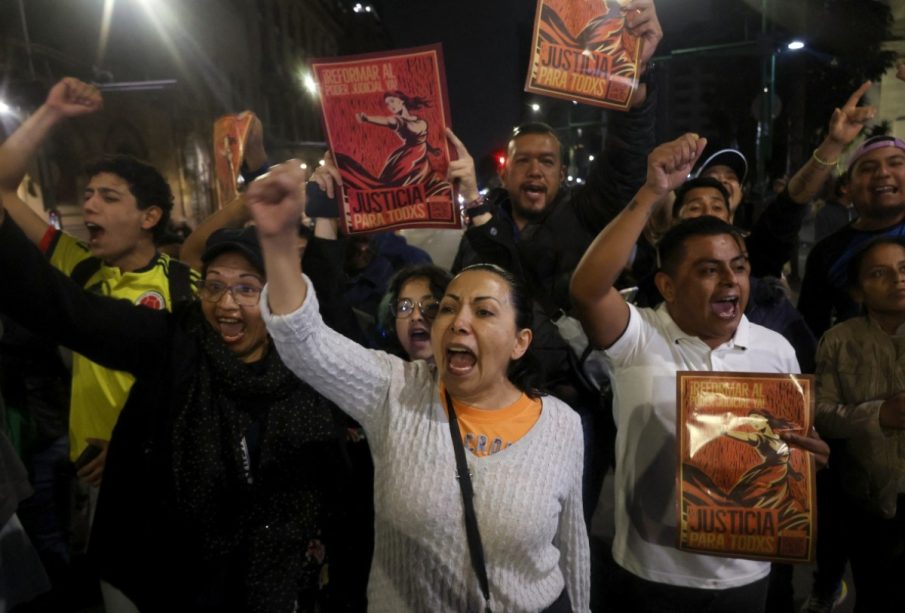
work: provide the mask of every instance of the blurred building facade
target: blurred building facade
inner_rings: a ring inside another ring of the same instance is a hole
[[[7,18],[0,26],[0,98],[10,109],[0,117],[4,134],[10,133],[24,117],[40,105],[50,87],[64,76],[73,76],[98,84],[104,92],[105,109],[101,113],[67,122],[53,136],[33,166],[23,187],[29,203],[38,210],[60,209],[65,229],[82,233],[79,209],[83,163],[104,153],[128,153],[149,161],[165,174],[175,194],[174,219],[196,224],[213,210],[212,123],[217,116],[251,109],[263,120],[267,147],[274,161],[296,156],[315,164],[323,152],[320,110],[316,96],[305,87],[309,59],[384,49],[388,40],[375,13],[354,10],[346,0],[11,0],[0,0],[0,7]]]

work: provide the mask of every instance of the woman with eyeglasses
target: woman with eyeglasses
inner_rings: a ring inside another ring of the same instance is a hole
[[[115,611],[311,611],[355,594],[355,587],[345,584],[336,538],[348,505],[340,486],[349,480],[342,438],[327,400],[288,371],[273,347],[261,315],[259,301],[266,277],[255,229],[219,230],[208,238],[198,300],[171,313],[143,308],[85,291],[50,266],[0,207],[0,310],[23,325],[106,366],[134,374],[135,382],[114,431],[89,546],[99,565],[101,578],[123,593]],[[329,259],[308,266],[329,276]],[[325,589],[326,562],[330,561],[329,590]]]
[[[398,271],[389,282],[388,289],[381,306],[380,327],[386,337],[386,349],[392,353],[411,360],[423,359],[433,362],[433,355],[430,342],[431,324],[437,313],[439,303],[452,277],[450,273],[435,265],[427,264],[406,267]]]
[[[530,300],[512,275],[494,265],[477,265],[461,272],[448,284],[431,325],[430,344],[434,361],[409,361],[358,345],[330,329],[318,314],[318,303],[308,277],[301,275],[288,247],[304,202],[304,174],[295,160],[275,168],[251,185],[245,195],[260,235],[269,282],[260,303],[266,325],[287,366],[360,423],[367,434],[374,463],[375,550],[368,587],[368,604],[370,612],[553,611],[588,611],[590,594],[589,546],[582,508],[582,432],[578,416],[565,403],[536,391],[526,360],[532,337]],[[423,287],[397,301],[397,315],[412,309],[433,312],[433,293]]]

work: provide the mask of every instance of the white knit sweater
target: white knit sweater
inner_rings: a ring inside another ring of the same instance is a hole
[[[407,362],[385,353],[366,349],[325,326],[309,279],[306,302],[297,311],[281,317],[269,313],[266,288],[260,302],[263,317],[282,359],[292,371],[362,424],[368,437],[374,464],[375,551],[368,588],[369,610],[398,613],[405,611],[483,611],[483,598],[469,558],[462,503],[446,413],[440,403],[435,370],[423,361]],[[494,611],[539,611],[551,604],[566,586],[574,611],[589,611],[590,575],[589,544],[582,513],[581,487],[583,440],[579,417],[560,400],[545,395],[540,419],[522,439],[496,454],[479,458],[467,452],[475,490],[475,507],[483,543]]]

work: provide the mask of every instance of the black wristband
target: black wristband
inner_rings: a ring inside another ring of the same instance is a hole
[[[492,213],[492,208],[490,203],[485,202],[479,205],[465,209],[465,214],[469,220],[470,220],[479,215],[486,213]]]
[[[247,164],[243,163],[240,168],[240,173],[243,179],[246,184],[250,183],[262,175],[269,171],[270,167],[269,161],[258,168],[253,170],[248,168]]]

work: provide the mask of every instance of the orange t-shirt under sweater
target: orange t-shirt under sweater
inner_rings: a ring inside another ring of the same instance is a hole
[[[540,398],[531,398],[523,393],[516,401],[508,406],[492,410],[473,407],[453,400],[464,447],[477,456],[487,456],[506,448],[519,440],[534,426],[540,416],[542,404]],[[445,394],[442,384],[440,390],[441,403],[445,406]]]

